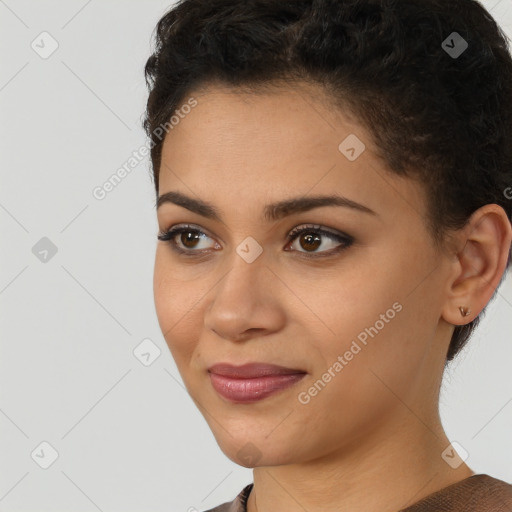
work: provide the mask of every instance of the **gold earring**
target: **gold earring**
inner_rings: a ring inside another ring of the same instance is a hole
[[[461,313],[462,316],[465,317],[469,315],[471,311],[469,308],[461,306],[459,309]]]

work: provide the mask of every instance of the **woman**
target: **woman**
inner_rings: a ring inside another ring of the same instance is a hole
[[[475,0],[249,0],[182,0],[158,22],[156,48],[144,69],[150,90],[144,127],[150,136],[159,230],[153,290],[159,323],[184,382],[226,456],[242,466],[254,468],[254,480],[233,501],[212,509],[217,512],[326,511],[512,511],[512,485],[487,475],[476,475],[465,463],[467,450],[445,436],[437,404],[444,368],[463,348],[510,266],[512,231],[512,60],[504,34],[484,8]]]

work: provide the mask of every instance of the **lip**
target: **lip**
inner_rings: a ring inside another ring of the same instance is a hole
[[[208,369],[212,386],[219,395],[234,403],[249,403],[261,400],[286,389],[298,382],[306,375],[306,371],[262,363],[253,363],[237,366],[226,363],[221,363],[212,366]]]
[[[208,372],[215,374],[233,378],[250,378],[263,377],[271,375],[281,375],[300,374],[307,373],[303,370],[299,369],[294,369],[276,365],[264,363],[255,362],[253,363],[248,363],[240,366],[236,366],[229,363],[218,363],[208,368]]]

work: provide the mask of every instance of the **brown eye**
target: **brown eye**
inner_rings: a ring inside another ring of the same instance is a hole
[[[307,250],[316,250],[321,244],[321,236],[309,233],[302,233],[299,238],[299,242],[301,247]]]
[[[210,238],[207,234],[200,230],[189,226],[182,226],[180,227],[176,227],[165,232],[159,234],[157,238],[162,241],[170,243],[173,250],[182,253],[203,253],[201,252],[208,247],[198,247],[198,243],[200,243],[202,238]]]
[[[317,252],[321,256],[328,256],[341,251],[350,246],[353,242],[353,238],[344,234],[327,231],[318,226],[308,226],[297,228],[292,231],[289,236],[289,241],[298,242],[298,248],[304,249],[304,251],[298,250],[298,252],[305,254],[309,253],[316,256]],[[322,246],[328,250],[317,251]],[[329,245],[333,246],[332,242],[334,242],[334,249],[330,248]],[[331,244],[324,242],[325,239],[331,242]]]
[[[287,247],[290,247],[290,242],[297,243],[292,252],[296,252],[309,257],[318,257],[329,256],[338,253],[347,248],[355,241],[351,236],[345,234],[332,232],[321,228],[321,226],[310,225],[299,228],[296,228],[289,234]],[[200,247],[201,241],[210,237],[201,230],[192,226],[182,225],[171,229],[158,235],[159,240],[169,243],[172,249],[176,252],[190,257],[203,255],[210,250],[208,246],[204,247]],[[220,245],[215,244],[215,250],[220,249]],[[290,252],[290,249],[284,249]]]
[[[190,249],[195,248],[195,247],[197,243],[200,238],[197,231],[192,231],[186,230],[188,231],[182,231],[180,235],[180,242],[186,247]]]

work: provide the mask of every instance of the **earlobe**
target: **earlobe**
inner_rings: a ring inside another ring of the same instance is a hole
[[[453,325],[464,325],[470,323],[478,314],[472,314],[472,309],[466,306],[459,306],[458,310],[454,308],[447,313],[443,314],[443,318],[448,322]]]
[[[459,309],[461,313],[462,316],[464,317],[468,316],[471,312],[471,309],[470,309],[466,307],[460,306]]]
[[[447,284],[447,298],[442,313],[444,320],[453,325],[464,325],[470,323],[485,307],[493,295],[505,271],[509,255],[512,237],[512,227],[505,211],[497,204],[488,204],[475,211],[464,228],[459,231],[458,237],[462,247],[457,253],[454,262],[454,271]]]

